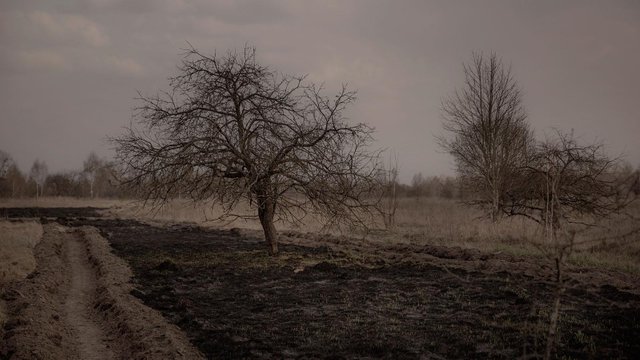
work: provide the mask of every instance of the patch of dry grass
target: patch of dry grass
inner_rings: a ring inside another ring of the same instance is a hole
[[[23,279],[36,268],[36,262],[33,253],[33,249],[40,240],[43,233],[42,226],[36,222],[25,222],[13,223],[5,221],[0,221],[0,288],[9,281],[14,281]],[[4,301],[0,299],[0,326],[3,326],[6,319],[4,305]]]
[[[209,226],[219,228],[237,228],[257,230],[262,230],[259,220],[257,218],[257,211],[245,203],[241,204],[234,209],[234,213],[254,218],[231,218],[223,220],[218,219],[223,213],[221,208],[209,202],[202,202],[195,204],[188,200],[180,199],[175,199],[159,207],[154,207],[150,205],[145,205],[141,202],[130,202],[111,209],[111,213],[120,217],[131,217],[151,222],[166,222],[170,223],[181,222],[193,223],[203,226]],[[317,219],[309,217],[305,219],[304,227],[280,221],[275,224],[278,230],[319,231],[323,228],[323,224]],[[339,229],[329,229],[330,233]]]
[[[0,221],[0,285],[9,281],[19,280],[22,279],[35,269],[35,259],[33,255],[33,250],[36,244],[40,241],[43,232],[42,227],[39,223],[34,221],[24,222],[13,222]]]
[[[478,210],[456,201],[436,198],[400,198],[396,216],[396,228],[385,230],[381,221],[375,225],[373,230],[365,234],[352,229],[325,228],[319,219],[307,217],[303,225],[280,222],[275,225],[279,231],[322,232],[367,238],[371,240],[387,243],[427,244],[468,248],[494,253],[506,253],[518,256],[537,257],[543,256],[540,248],[545,246],[539,225],[523,218],[509,218],[493,223]],[[174,200],[159,208],[153,208],[136,201],[93,199],[53,198],[43,198],[36,202],[32,199],[5,200],[0,206],[83,207],[109,207],[112,214],[119,217],[134,218],[153,223],[164,223],[187,222],[209,227],[262,230],[258,219],[237,219],[230,221],[215,221],[222,213],[220,208],[204,202],[195,205],[187,200]],[[576,240],[582,243],[570,259],[570,263],[577,266],[602,267],[640,274],[640,233],[623,236],[640,226],[638,221],[621,217],[603,222],[604,228],[587,231],[579,234]],[[241,204],[235,211],[241,214],[254,215],[254,210],[247,204]],[[630,210],[635,214],[640,214],[640,204]]]
[[[523,218],[507,218],[495,223],[484,217],[482,212],[457,201],[435,198],[401,198],[396,214],[396,227],[389,230],[383,228],[382,222],[375,225],[373,230],[365,234],[350,230],[333,228],[325,229],[319,219],[308,219],[303,226],[284,223],[275,224],[279,231],[316,232],[321,231],[334,234],[344,234],[356,237],[366,237],[371,240],[387,243],[404,243],[418,245],[432,245],[451,246],[474,249],[492,253],[505,253],[517,256],[538,257],[544,256],[541,250],[545,245],[539,224]],[[580,233],[575,240],[584,244],[577,248],[570,260],[571,264],[578,266],[601,267],[629,272],[640,273],[640,234],[624,237],[619,237],[640,225],[627,218],[616,218],[605,223],[605,229],[596,229]],[[120,217],[133,217],[153,222],[190,222],[205,226],[228,228],[236,227],[257,230],[261,229],[259,221],[238,219],[226,222],[212,221],[222,214],[220,209],[207,203],[195,205],[185,200],[175,200],[158,209],[152,209],[139,203],[122,204],[111,212]],[[237,213],[252,214],[251,208],[246,203],[237,209]],[[608,239],[599,245],[598,239],[604,236]],[[640,214],[640,208],[631,211]]]
[[[415,244],[430,244],[478,249],[489,252],[501,252],[519,256],[544,256],[542,249],[548,246],[543,238],[540,225],[521,217],[507,218],[495,223],[484,217],[480,211],[458,202],[444,199],[406,199],[401,199],[397,213],[396,228],[379,237],[390,242],[407,242]],[[640,217],[640,205],[636,204],[627,211],[635,215],[635,219],[627,216],[619,216],[598,222],[599,226],[592,228],[579,228],[575,238],[576,245],[568,262],[574,266],[599,267],[635,273],[640,273],[640,223],[636,219]]]

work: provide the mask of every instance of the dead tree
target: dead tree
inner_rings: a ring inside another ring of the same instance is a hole
[[[533,141],[533,137],[526,120],[526,115],[522,102],[522,94],[510,71],[494,53],[486,59],[482,54],[474,53],[471,64],[464,64],[465,85],[442,103],[443,122],[444,129],[451,134],[451,138],[442,136],[438,138],[441,146],[454,157],[458,174],[466,193],[475,195],[468,202],[490,209],[491,218],[495,221],[500,214],[501,205],[508,191],[513,185],[512,181],[515,171],[523,165]]]
[[[373,129],[364,124],[350,124],[342,114],[355,100],[355,93],[344,87],[331,97],[324,96],[322,87],[307,82],[304,77],[280,74],[256,62],[255,49],[245,47],[241,52],[228,52],[225,56],[206,55],[192,48],[186,52],[177,76],[170,78],[170,90],[151,97],[140,96],[141,105],[136,114],[138,128],[131,126],[126,134],[112,140],[116,146],[117,157],[124,167],[124,183],[140,189],[140,195],[156,204],[164,203],[174,194],[180,193],[194,201],[212,201],[222,206],[225,217],[257,217],[233,212],[236,205],[245,201],[255,208],[271,255],[278,253],[278,241],[274,222],[280,220],[299,222],[308,214],[320,214],[326,221],[366,224],[367,216],[377,211],[377,196],[379,185],[375,177],[379,168],[378,152],[370,150]]]

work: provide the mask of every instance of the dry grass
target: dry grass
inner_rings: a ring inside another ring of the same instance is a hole
[[[122,217],[132,217],[152,222],[183,222],[194,223],[204,226],[208,226],[220,228],[239,228],[257,230],[262,230],[259,220],[257,219],[257,212],[247,204],[241,204],[233,211],[237,214],[256,218],[231,218],[223,220],[218,220],[223,212],[221,208],[210,203],[206,202],[195,204],[187,200],[174,200],[160,207],[145,206],[142,202],[136,202],[122,203],[118,206],[111,209],[112,214]],[[304,227],[284,222],[277,222],[276,227],[280,230],[291,230],[317,232],[323,229],[323,225],[320,220],[310,217],[305,219]],[[324,229],[330,232],[339,232],[339,229]]]
[[[23,279],[35,269],[36,263],[33,253],[34,246],[40,241],[43,232],[42,227],[38,222],[27,222],[13,223],[4,221],[0,221],[0,288],[9,281],[14,281]],[[4,301],[0,299],[0,327],[4,324],[6,318],[4,307]]]
[[[384,231],[382,223],[377,224],[374,230],[365,234],[349,230],[333,228],[323,229],[322,224],[318,219],[311,219],[302,226],[280,223],[276,227],[281,231],[315,232],[322,231],[337,234],[348,233],[353,236],[365,236],[371,240],[389,243],[427,244],[471,248],[493,253],[506,253],[518,256],[537,257],[544,256],[540,248],[545,246],[539,225],[525,218],[508,218],[494,224],[478,210],[452,200],[433,198],[425,198],[418,200],[411,198],[402,198],[396,214],[396,228]],[[607,230],[597,229],[578,234],[576,240],[585,244],[578,247],[569,261],[577,266],[602,267],[640,274],[640,234],[624,237],[619,237],[640,225],[632,220],[626,218],[610,219],[605,225]],[[149,221],[172,222],[191,222],[206,226],[230,228],[234,227],[260,230],[260,223],[256,220],[236,220],[227,222],[211,221],[220,215],[220,209],[207,204],[194,205],[186,201],[175,200],[160,209],[151,210],[138,203],[130,203],[114,209],[114,214],[123,217],[134,217]],[[251,209],[246,205],[242,205],[237,211],[246,214],[251,214]],[[632,211],[640,214],[640,207]],[[608,237],[603,241],[597,241],[604,236]]]
[[[402,199],[397,214],[397,227],[386,236],[386,241],[400,241],[418,244],[432,244],[477,249],[489,252],[502,252],[520,256],[545,256],[542,249],[549,246],[545,242],[538,224],[524,218],[507,218],[495,223],[484,217],[480,211],[455,201],[440,199],[425,199],[418,201],[414,199]],[[635,219],[625,216],[620,216],[599,222],[600,227],[590,228],[576,227],[575,247],[568,263],[577,266],[600,267],[635,273],[640,273],[640,223],[637,219],[640,213],[640,206],[636,204],[627,211],[635,215]]]
[[[33,255],[33,250],[35,246],[39,241],[43,234],[42,226],[36,222],[19,222],[13,223],[0,220],[0,285],[10,281],[19,280],[23,278],[35,269],[35,259]]]
[[[396,228],[385,231],[381,222],[375,225],[374,230],[365,234],[352,229],[325,228],[319,219],[307,218],[303,226],[280,222],[275,225],[280,231],[323,232],[361,237],[365,236],[371,240],[389,243],[431,244],[476,249],[487,252],[539,257],[544,255],[539,249],[544,246],[539,225],[522,218],[508,218],[494,224],[479,211],[456,201],[436,198],[401,198],[396,215]],[[131,217],[151,222],[189,222],[204,226],[261,230],[258,219],[236,219],[232,221],[214,221],[221,213],[220,208],[207,203],[193,204],[186,200],[174,200],[160,208],[153,208],[134,201],[100,199],[42,198],[37,202],[33,199],[1,200],[0,206],[15,207],[39,206],[44,207],[109,207],[112,214],[121,217]],[[604,223],[605,229],[596,229],[579,234],[576,240],[587,243],[579,246],[569,261],[578,266],[602,267],[640,274],[640,234],[636,233],[625,237],[621,236],[640,227],[638,221],[625,218],[614,218]],[[253,211],[246,203],[237,208],[237,213],[254,215]],[[640,204],[631,211],[640,215]]]

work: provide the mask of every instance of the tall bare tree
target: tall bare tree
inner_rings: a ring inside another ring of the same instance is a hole
[[[389,161],[387,166],[380,170],[384,171],[380,174],[383,191],[384,200],[382,204],[381,211],[386,229],[393,229],[396,225],[396,214],[399,203],[398,194],[398,189],[399,185],[398,180],[399,170],[397,154],[394,152],[389,155]]]
[[[96,194],[96,184],[103,180],[105,171],[105,167],[107,166],[107,162],[99,157],[95,152],[91,152],[87,158],[83,163],[83,174],[87,180],[89,184],[89,194],[91,198],[94,198]]]
[[[372,196],[377,189],[378,153],[369,149],[373,129],[364,124],[349,124],[342,113],[355,99],[355,93],[344,88],[331,97],[323,96],[323,88],[307,82],[304,77],[280,74],[256,62],[255,49],[245,48],[239,52],[229,52],[224,56],[206,55],[193,48],[186,52],[177,76],[170,78],[170,90],[151,97],[140,95],[141,106],[136,114],[138,128],[131,127],[127,133],[113,140],[117,149],[117,157],[125,166],[124,183],[139,187],[145,198],[157,204],[165,202],[178,191],[194,201],[211,200],[223,206],[225,216],[247,216],[234,213],[234,206],[245,200],[256,209],[271,255],[279,252],[274,220],[300,221],[308,213],[322,214],[328,221],[346,221],[365,224],[366,216],[374,213],[377,200]]]
[[[522,102],[522,94],[510,71],[494,53],[487,57],[482,54],[474,53],[470,64],[464,64],[465,85],[442,103],[443,122],[444,129],[450,133],[451,137],[439,137],[440,145],[455,158],[458,173],[466,193],[476,194],[469,201],[474,204],[489,207],[492,219],[496,220],[500,213],[501,203],[512,185],[513,174],[526,160],[528,151],[532,145],[533,137],[526,120],[526,115]]]
[[[29,174],[29,178],[35,183],[36,187],[36,200],[42,195],[43,191],[43,187],[46,181],[48,173],[48,168],[45,162],[40,160],[36,159],[32,166]]]

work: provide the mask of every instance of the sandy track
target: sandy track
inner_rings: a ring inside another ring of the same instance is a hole
[[[116,356],[111,347],[100,320],[93,308],[96,297],[96,277],[90,266],[86,249],[82,245],[79,233],[70,233],[64,238],[67,251],[67,258],[71,274],[70,289],[65,303],[66,321],[75,335],[78,342],[78,350],[80,358],[88,360],[109,359],[115,359]]]
[[[132,275],[131,271],[124,261],[112,254],[108,242],[92,227],[69,228],[54,224],[46,224],[42,239],[33,251],[37,263],[35,271],[22,281],[13,283],[3,289],[1,295],[7,302],[8,320],[4,328],[3,340],[0,344],[0,359],[194,359],[202,358],[201,354],[191,345],[184,334],[176,327],[167,323],[160,313],[147,307],[130,294],[131,286],[129,281]]]

